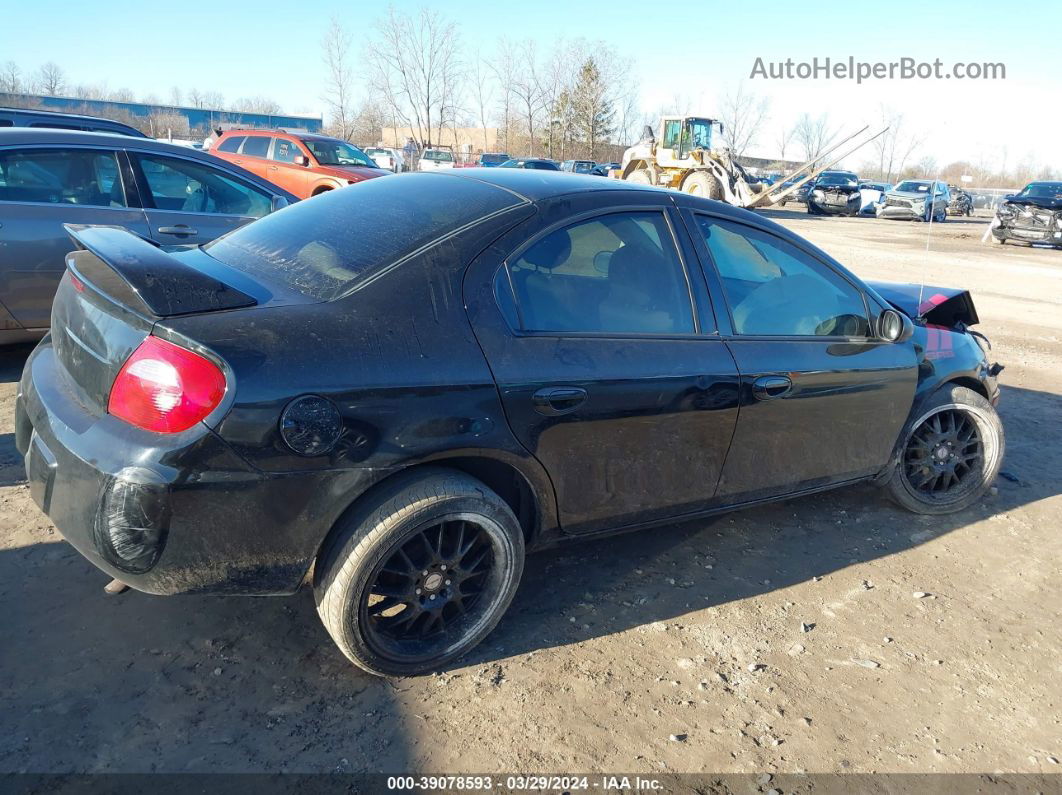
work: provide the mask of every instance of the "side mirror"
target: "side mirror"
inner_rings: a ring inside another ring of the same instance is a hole
[[[274,195],[271,201],[271,212],[275,212],[288,206],[289,206],[289,201],[285,196]]]
[[[308,166],[309,164],[308,158],[304,155],[296,155],[293,161],[295,165],[304,166]]]
[[[894,309],[885,309],[878,318],[878,333],[881,339],[889,342],[898,343],[907,341],[913,336],[914,326],[910,318]]]
[[[1003,197],[1004,202],[1005,201],[1012,201],[1016,198],[1016,194],[1008,194]]]

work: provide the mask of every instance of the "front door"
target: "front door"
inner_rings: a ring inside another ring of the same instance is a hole
[[[148,233],[144,212],[127,199],[116,152],[104,149],[81,149],[65,147],[0,149],[0,300],[19,324],[29,330],[49,327],[52,301],[60,280],[66,269],[64,257],[75,248],[63,224],[96,224],[121,226],[145,237]]]
[[[707,506],[713,497],[736,421],[737,372],[731,355],[717,335],[702,276],[686,265],[692,261],[687,239],[665,195],[637,193],[638,206],[625,206],[611,197],[607,209],[596,195],[560,199],[514,232],[473,266],[473,283],[489,286],[470,302],[470,316],[496,380],[513,435],[544,465],[554,484],[562,526],[568,532],[585,533],[694,512]]]
[[[131,156],[141,175],[143,199],[151,238],[162,245],[205,244],[246,223],[270,213],[272,197],[262,189],[245,182],[229,172],[198,161],[174,156],[130,151]]]
[[[292,139],[278,137],[273,140],[272,149],[270,155],[270,162],[264,175],[267,180],[302,198],[309,197],[309,185],[316,175],[308,169],[307,165],[299,165],[295,163],[295,158],[301,156],[308,159],[308,154]]]
[[[689,214],[710,282],[722,292],[721,323],[731,325],[728,343],[741,374],[742,403],[734,439],[719,484],[718,500],[733,503],[808,490],[872,475],[884,468],[909,410],[918,378],[914,346],[881,341],[871,332],[873,316],[862,290],[839,270],[803,248],[765,229],[709,215]]]

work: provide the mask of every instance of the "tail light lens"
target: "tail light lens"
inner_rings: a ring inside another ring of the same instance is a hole
[[[194,352],[154,336],[148,336],[123,365],[113,384],[108,401],[108,412],[139,428],[160,433],[174,433],[186,430],[207,417],[220,403],[226,391],[226,379],[220,368],[208,359]]]

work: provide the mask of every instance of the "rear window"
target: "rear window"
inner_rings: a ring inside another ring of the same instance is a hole
[[[245,136],[236,136],[225,139],[215,148],[219,151],[230,152],[236,152],[245,139]]]
[[[480,182],[433,174],[412,174],[368,180],[306,200],[240,228],[203,248],[210,256],[225,264],[262,281],[286,284],[312,298],[330,300],[343,295],[373,273],[490,214],[521,204],[522,200],[511,193]]]

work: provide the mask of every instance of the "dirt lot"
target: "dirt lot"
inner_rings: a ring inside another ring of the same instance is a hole
[[[934,520],[903,513],[867,487],[797,500],[693,524],[533,555],[511,611],[474,657],[437,676],[391,681],[372,678],[347,665],[319,625],[309,592],[287,599],[104,595],[105,577],[67,546],[30,501],[13,439],[12,405],[25,350],[0,355],[0,771],[484,771],[562,772],[577,771],[1017,771],[1050,773],[1062,771],[1062,635],[1062,579],[1062,252],[980,244],[985,219],[954,220],[930,227],[902,222],[809,217],[801,211],[766,213],[816,242],[865,277],[969,286],[1004,371],[1002,407],[1009,445],[997,494],[963,514]]]

